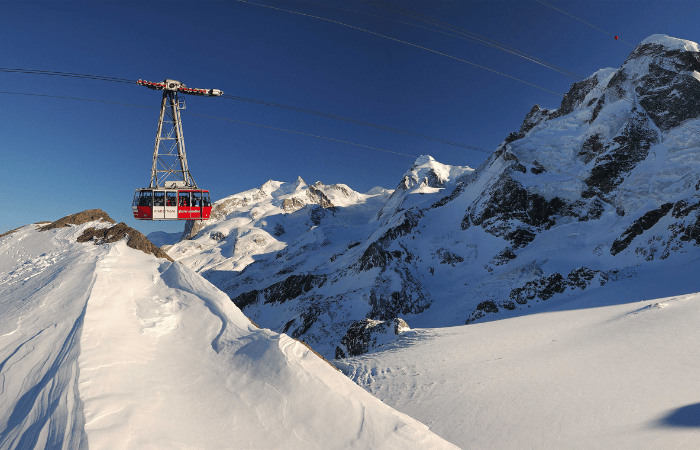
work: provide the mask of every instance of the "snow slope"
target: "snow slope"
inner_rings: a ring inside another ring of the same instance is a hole
[[[551,303],[534,314],[509,319],[449,328],[420,329],[405,333],[388,348],[335,362],[353,379],[388,404],[426,423],[438,434],[463,448],[480,449],[610,449],[623,450],[700,449],[700,372],[698,320],[700,316],[700,292],[653,299],[661,290],[686,292],[697,274],[698,264],[696,260],[692,265],[666,270],[652,270],[559,304]]]
[[[124,241],[106,245],[78,244],[75,239],[90,227],[103,227],[109,224],[92,223],[40,232],[31,224],[0,239],[0,449],[259,449],[454,448],[421,424],[379,402],[296,340],[254,326],[230,301],[228,297],[190,269],[127,247]]]

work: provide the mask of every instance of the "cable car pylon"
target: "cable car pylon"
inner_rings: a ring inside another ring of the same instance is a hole
[[[184,84],[175,80],[167,79],[162,82],[151,82],[138,79],[137,84],[155,90],[163,91],[160,113],[153,155],[149,188],[137,188],[131,208],[135,218],[141,220],[207,220],[211,212],[211,203],[208,190],[203,190],[198,187],[189,170],[186,155],[180,110],[185,108],[184,100],[178,99],[178,94],[215,97],[221,96],[223,91],[216,89],[201,89],[189,88]]]

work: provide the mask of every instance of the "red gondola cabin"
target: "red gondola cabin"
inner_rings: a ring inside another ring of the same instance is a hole
[[[140,220],[206,220],[210,218],[212,208],[208,190],[192,189],[146,189],[136,189],[132,205],[134,217]]]

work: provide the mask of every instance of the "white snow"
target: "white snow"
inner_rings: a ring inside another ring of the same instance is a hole
[[[456,448],[430,432],[426,426],[380,403],[296,340],[255,327],[222,292],[182,264],[168,262],[127,247],[124,241],[102,246],[75,243],[75,238],[95,223],[39,233],[32,224],[0,239],[0,449],[257,449]]]
[[[697,272],[696,260],[692,265],[661,271],[649,271],[629,280],[616,282],[567,302],[548,305],[527,316],[452,328],[418,329],[405,333],[389,348],[336,362],[350,377],[386,403],[428,424],[436,433],[463,448],[496,449],[694,449],[700,448],[700,394],[697,384],[700,374],[698,319],[700,315],[700,293],[687,293]],[[663,291],[677,291],[679,295],[661,299],[652,297]]]
[[[700,48],[697,43],[690,41],[672,37],[662,34],[654,34],[643,40],[639,45],[652,44],[657,44],[662,45],[670,50],[692,51],[696,52],[700,51]]]

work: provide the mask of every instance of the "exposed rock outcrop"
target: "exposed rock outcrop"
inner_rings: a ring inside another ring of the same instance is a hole
[[[344,358],[348,356],[357,356],[368,352],[371,348],[375,348],[392,341],[400,334],[410,330],[409,325],[402,319],[397,317],[393,319],[384,321],[379,320],[365,319],[355,322],[348,328],[346,333],[341,340],[341,346],[336,347],[335,355],[337,359]]]
[[[173,259],[162,250],[154,245],[150,240],[139,231],[128,226],[123,222],[115,224],[115,221],[100,209],[93,209],[70,215],[48,224],[40,228],[39,231],[46,231],[57,228],[68,227],[72,225],[80,225],[91,222],[97,221],[115,225],[111,227],[91,228],[86,229],[81,236],[77,237],[77,242],[92,242],[97,245],[117,242],[126,238],[128,247],[142,251],[147,254],[151,254],[159,258],[163,258],[173,262]]]

